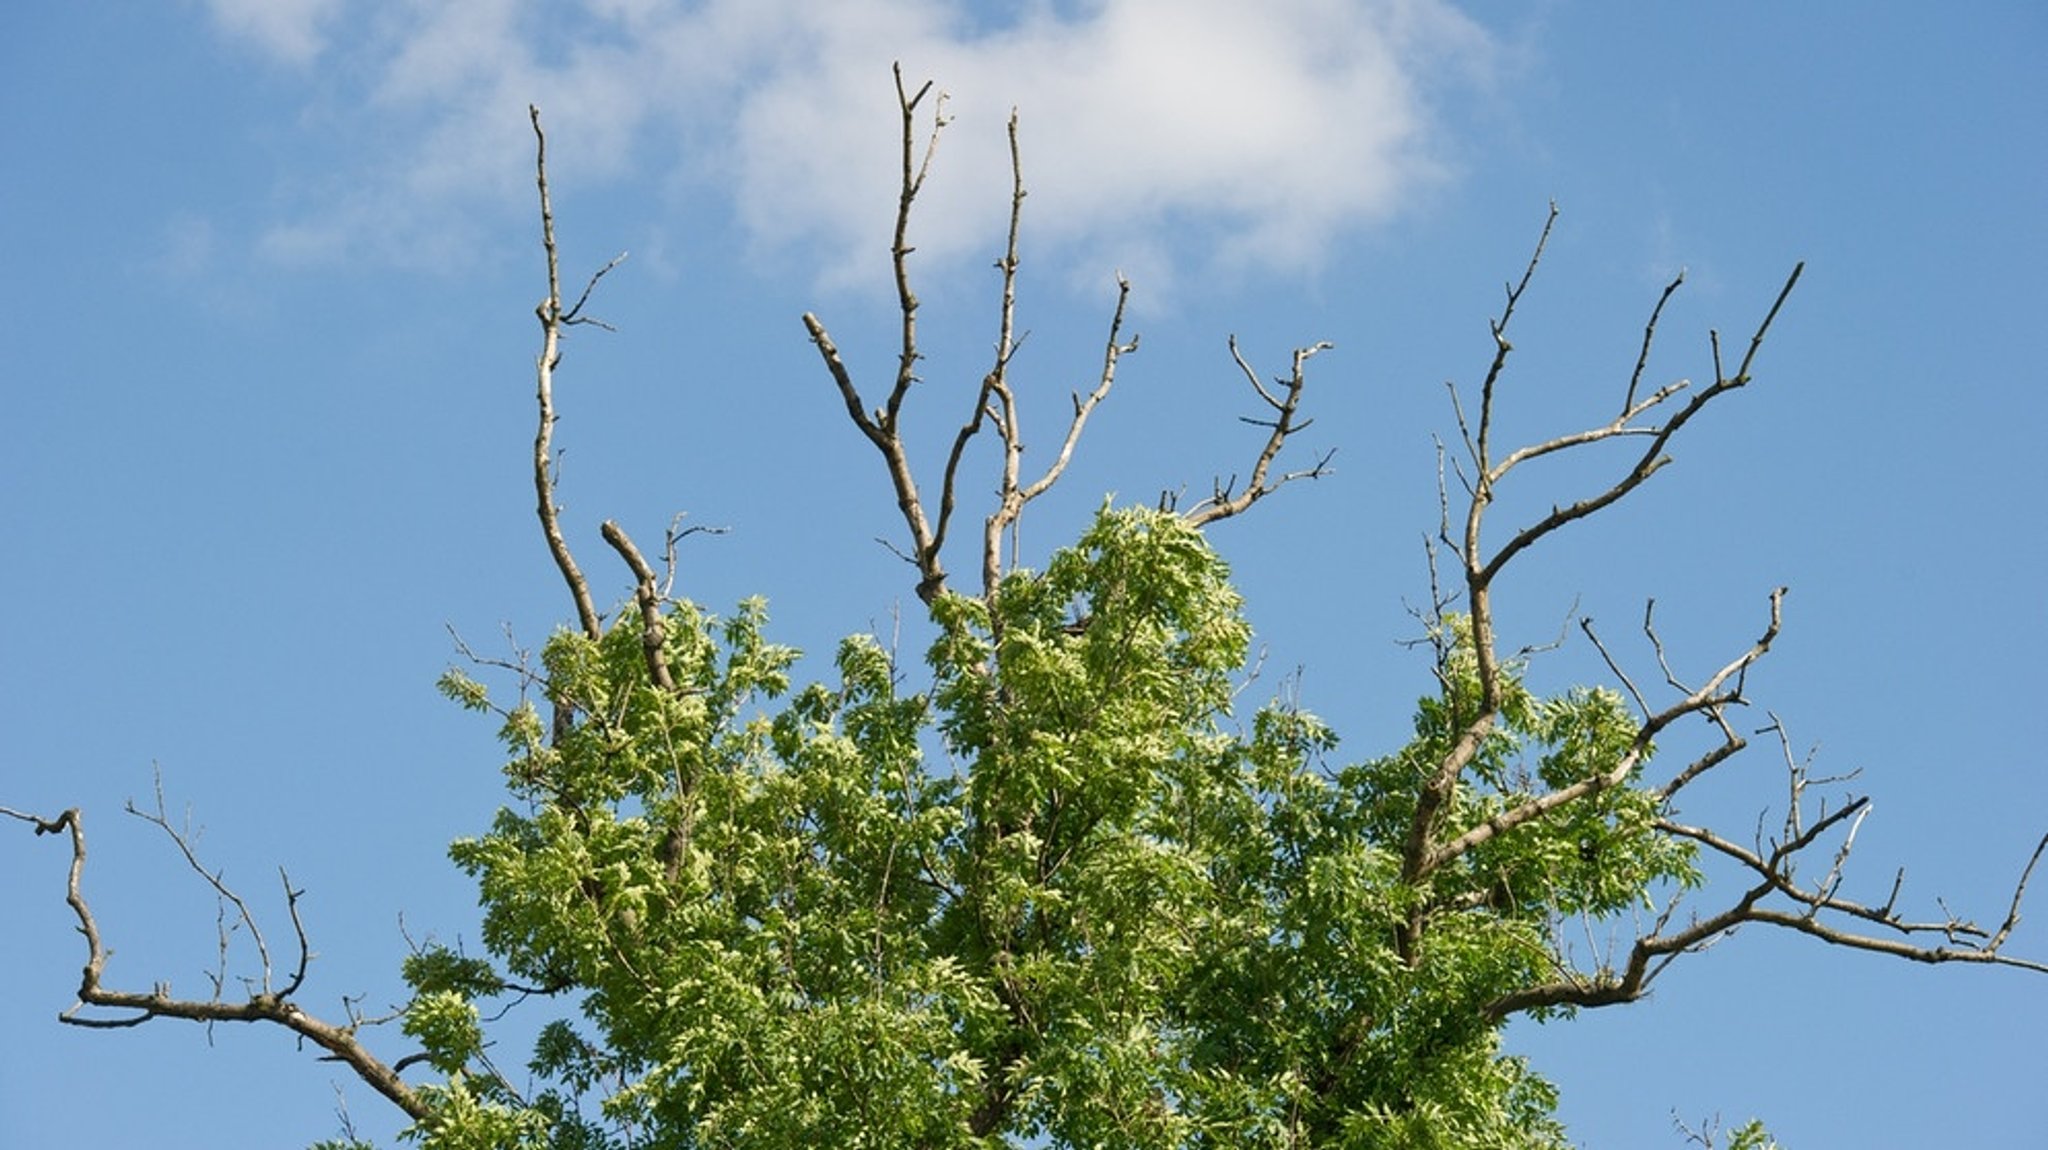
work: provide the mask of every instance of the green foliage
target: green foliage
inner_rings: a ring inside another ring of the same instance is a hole
[[[895,654],[864,635],[840,645],[836,681],[790,688],[795,651],[767,642],[759,601],[719,620],[682,601],[666,604],[662,651],[675,691],[651,684],[637,612],[596,640],[563,631],[544,650],[546,701],[564,717],[550,733],[533,706],[513,707],[503,729],[511,804],[451,855],[480,885],[491,964],[430,947],[406,964],[417,994],[404,1023],[445,1077],[417,1134],[425,1146],[936,1147],[1478,1147],[1563,1145],[1552,1087],[1500,1050],[1501,998],[1553,975],[1556,917],[1627,911],[1655,884],[1694,882],[1689,852],[1652,833],[1657,800],[1625,782],[1499,836],[1421,878],[1404,878],[1403,853],[1421,786],[1474,708],[1478,687],[1468,636],[1444,635],[1443,690],[1420,701],[1410,744],[1384,757],[1332,768],[1335,733],[1286,702],[1238,713],[1250,633],[1226,568],[1197,531],[1169,514],[1107,509],[1041,572],[1012,572],[988,600],[949,596],[934,603],[929,689],[908,693]],[[1635,743],[1637,726],[1611,691],[1534,698],[1511,672],[1498,722],[1438,819],[1474,825],[1534,794],[1609,770]],[[544,1089],[522,1101],[488,1065],[476,1006],[511,982],[576,991],[578,1016],[544,1028],[528,1068]],[[442,688],[465,707],[489,708],[483,689],[453,673]]]
[[[1729,1150],[1780,1150],[1780,1144],[1773,1138],[1760,1120],[1753,1119],[1730,1133]]]

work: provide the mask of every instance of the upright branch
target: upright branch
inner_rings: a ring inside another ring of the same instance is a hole
[[[946,576],[939,553],[940,535],[927,518],[900,431],[901,405],[916,380],[916,365],[920,358],[916,320],[919,302],[909,280],[908,258],[915,249],[908,242],[909,221],[947,120],[944,113],[944,93],[936,97],[932,128],[925,142],[922,160],[918,159],[917,109],[933,88],[928,80],[913,95],[905,87],[900,63],[894,69],[901,122],[901,180],[891,253],[900,314],[898,366],[886,403],[869,413],[845,362],[821,321],[811,312],[801,318],[840,393],[852,420],[885,460],[899,508],[911,536],[911,549],[906,557],[919,569],[918,596],[929,603],[943,593]]]
[[[1002,278],[994,361],[976,389],[967,416],[952,439],[941,476],[936,516],[928,514],[910,463],[900,423],[903,400],[918,379],[917,296],[911,285],[908,265],[910,220],[947,120],[941,93],[929,133],[920,136],[917,109],[932,90],[929,82],[910,93],[897,66],[895,76],[901,124],[899,189],[892,256],[900,316],[897,373],[884,404],[870,409],[840,351],[815,313],[805,313],[802,320],[839,392],[850,419],[884,459],[910,539],[910,550],[897,552],[919,570],[918,595],[929,604],[945,591],[947,575],[941,554],[957,504],[961,466],[969,444],[988,427],[1002,445],[995,506],[984,520],[981,551],[982,595],[993,596],[1004,570],[1003,536],[1011,535],[1011,563],[1015,562],[1017,526],[1026,506],[1052,488],[1067,469],[1091,415],[1111,391],[1121,356],[1137,351],[1139,339],[1123,332],[1131,284],[1121,276],[1100,370],[1086,390],[1074,390],[1065,430],[1044,470],[1027,481],[1023,463],[1025,444],[1020,400],[1010,370],[1022,338],[1015,324],[1021,209],[1027,194],[1023,180],[1017,116],[1013,110],[1008,125],[1012,188],[1006,247],[995,265]],[[1235,478],[1216,482],[1212,496],[1185,514],[1197,526],[1239,514],[1289,481],[1325,475],[1331,455],[1327,453],[1307,469],[1275,475],[1272,468],[1288,439],[1311,423],[1299,415],[1307,359],[1333,345],[1325,342],[1295,351],[1292,374],[1270,390],[1246,364],[1232,340],[1232,353],[1272,416],[1245,420],[1270,430],[1241,491]]]
[[[985,379],[983,408],[991,415],[1004,451],[997,508],[985,521],[983,552],[984,594],[993,594],[1001,573],[1001,534],[1014,529],[1025,506],[1051,488],[1065,471],[1090,415],[1110,392],[1120,356],[1137,351],[1139,341],[1135,334],[1125,343],[1122,332],[1130,284],[1120,273],[1117,277],[1118,293],[1100,371],[1089,393],[1073,392],[1069,423],[1053,458],[1039,477],[1026,485],[1020,478],[1024,440],[1017,401],[1009,379],[1010,359],[1017,345],[1014,320],[1018,241],[1022,206],[1026,193],[1022,178],[1017,116],[1014,109],[1007,125],[1013,184],[1006,251],[998,265],[1003,281],[995,362]]]
[[[228,1022],[262,1022],[280,1025],[348,1066],[366,1083],[417,1121],[428,1118],[428,1107],[392,1067],[371,1054],[357,1039],[358,1019],[339,1026],[308,1015],[292,998],[302,983],[310,950],[296,909],[299,893],[286,884],[286,895],[300,950],[296,971],[281,990],[271,987],[268,950],[263,951],[264,972],[259,986],[241,1001],[224,998],[224,978],[214,977],[214,997],[205,1000],[174,998],[168,982],[160,982],[147,992],[109,989],[102,981],[110,953],[81,887],[87,851],[81,813],[73,807],[51,820],[0,807],[0,814],[32,824],[37,835],[68,834],[72,852],[66,887],[66,901],[77,920],[87,951],[76,1002],[58,1016],[61,1023],[88,1028],[113,1029],[137,1026],[156,1018],[173,1018],[209,1024]],[[201,867],[186,837],[162,816],[160,796],[157,815],[135,812],[168,834],[190,864],[226,902],[233,904],[254,937],[261,939],[245,903],[214,874]],[[118,1012],[112,1017],[83,1013],[89,1009]]]
[[[1481,386],[1481,407],[1477,440],[1466,439],[1475,467],[1483,476],[1488,469],[1494,393],[1513,347],[1508,338],[1508,328],[1520,299],[1528,287],[1542,258],[1559,212],[1556,202],[1552,201],[1538,240],[1518,282],[1505,288],[1506,297],[1501,314],[1489,323],[1495,351]],[[1488,489],[1482,481],[1479,491],[1484,492]]]
[[[561,344],[567,328],[581,324],[609,328],[602,322],[583,315],[583,308],[599,281],[626,257],[616,257],[592,276],[578,300],[566,309],[563,304],[557,251],[546,165],[546,138],[537,106],[528,106],[536,141],[536,170],[548,280],[548,295],[535,309],[543,331],[543,344],[536,364],[539,417],[534,446],[533,465],[538,515],[549,550],[574,600],[581,628],[592,640],[602,636],[602,624],[585,580],[558,525],[559,508],[555,501],[551,438],[556,416],[553,404],[553,374],[561,359]]]
[[[947,120],[940,94],[930,133],[923,138],[921,158],[916,110],[932,89],[929,81],[912,94],[905,86],[899,64],[895,73],[901,123],[901,173],[892,257],[901,323],[897,373],[885,403],[870,412],[841,354],[816,314],[804,314],[804,323],[840,393],[851,420],[883,457],[912,543],[904,557],[919,569],[918,596],[929,603],[945,591],[946,574],[941,554],[957,504],[960,467],[970,441],[991,425],[1003,448],[996,506],[984,523],[982,555],[983,594],[992,594],[1002,573],[1002,533],[1014,530],[1024,507],[1053,486],[1068,465],[1089,416],[1111,390],[1119,357],[1137,349],[1137,337],[1124,338],[1123,327],[1130,286],[1122,277],[1101,370],[1088,393],[1074,392],[1067,430],[1045,471],[1027,484],[1022,477],[1023,437],[1019,402],[1010,377],[1011,360],[1022,341],[1015,324],[1019,233],[1025,196],[1016,113],[1007,123],[1013,182],[1006,247],[996,266],[1002,278],[994,362],[977,387],[969,414],[954,437],[942,473],[936,517],[928,515],[909,460],[899,421],[904,399],[918,378],[917,297],[910,283],[908,256],[916,249],[909,242],[909,222]]]

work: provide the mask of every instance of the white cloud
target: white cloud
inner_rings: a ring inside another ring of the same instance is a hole
[[[302,66],[314,60],[325,44],[321,28],[341,6],[342,0],[208,0],[208,6],[216,22],[232,36],[252,41],[261,50],[285,63]]]
[[[725,187],[756,244],[798,250],[834,280],[875,267],[885,251],[897,180],[899,128],[888,68],[899,59],[912,86],[931,76],[951,113],[914,239],[927,268],[995,255],[1008,205],[1009,168],[1004,122],[1013,105],[1021,113],[1028,235],[1104,271],[1112,266],[1311,265],[1336,236],[1394,215],[1441,176],[1430,99],[1442,89],[1484,81],[1495,48],[1483,31],[1439,0],[1103,0],[1059,7],[1043,1],[994,26],[971,5],[943,0],[700,0],[588,0],[579,6],[524,0],[408,1],[348,20],[353,40],[332,45],[371,84],[362,114],[379,118],[383,165],[363,181],[381,188],[379,219],[400,252],[407,227],[430,232],[481,203],[518,204],[527,192],[530,143],[523,106],[537,101],[547,113],[556,179],[587,184],[637,175],[681,176]],[[215,0],[216,15],[288,58],[317,49],[316,26],[339,23],[323,0],[304,0],[255,34],[250,0]],[[296,219],[279,236],[330,232],[335,220]],[[1167,233],[1200,236],[1204,251],[1174,250]],[[329,202],[312,213],[345,218],[349,205]]]

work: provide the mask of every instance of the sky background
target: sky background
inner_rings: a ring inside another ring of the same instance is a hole
[[[591,307],[618,332],[576,331],[557,381],[565,526],[604,602],[628,597],[595,526],[616,517],[648,547],[675,511],[731,532],[685,542],[678,591],[715,608],[766,594],[777,638],[818,653],[914,604],[911,572],[874,540],[901,534],[880,462],[852,428],[797,319],[816,309],[874,396],[885,381],[894,332],[886,253],[897,125],[889,62],[950,92],[948,127],[914,237],[929,359],[906,420],[929,465],[988,359],[1006,189],[1003,118],[1018,107],[1027,185],[1018,379],[1038,445],[1055,440],[1067,393],[1097,370],[1118,268],[1135,282],[1131,325],[1143,333],[1061,487],[1024,519],[1027,558],[1068,539],[1106,492],[1139,502],[1248,469],[1258,441],[1227,335],[1269,376],[1318,339],[1298,463],[1334,447],[1336,472],[1211,531],[1241,579],[1272,683],[1289,673],[1358,759],[1397,747],[1428,676],[1407,608],[1428,595],[1421,540],[1436,522],[1434,435],[1455,434],[1443,382],[1477,383],[1492,349],[1486,327],[1555,198],[1563,215],[1517,322],[1501,434],[1524,440],[1606,420],[1619,401],[1650,304],[1683,266],[1649,379],[1711,378],[1710,329],[1736,354],[1797,260],[1808,269],[1760,357],[1756,384],[1709,411],[1639,498],[1532,555],[1500,595],[1504,644],[1543,643],[1586,613],[1644,670],[1634,629],[1650,596],[1680,670],[1710,670],[1755,638],[1771,587],[1789,584],[1785,632],[1750,692],[1877,804],[1858,839],[1850,890],[1877,902],[1905,865],[1904,907],[1995,922],[2048,816],[2048,773],[2031,720],[2048,623],[2038,447],[2048,430],[2038,344],[2048,300],[2048,17],[2038,5],[1484,5],[1326,0],[1030,3],[593,0],[585,4],[221,0],[37,5],[14,14],[0,51],[0,304],[10,320],[0,564],[0,804],[47,814],[82,806],[93,850],[85,886],[114,954],[108,984],[202,996],[214,949],[214,904],[160,836],[120,810],[161,772],[171,806],[288,949],[275,868],[288,869],[318,954],[301,1001],[317,1015],[396,1003],[406,935],[475,942],[475,894],[444,859],[448,840],[484,829],[501,796],[493,729],[433,692],[459,635],[485,654],[538,643],[573,612],[531,519],[533,311],[543,291],[526,104],[543,106],[567,280],[630,251]],[[2038,1144],[2048,1140],[2038,1036],[2048,1029],[2048,978],[2010,970],[1915,966],[1752,930],[1673,967],[1647,1003],[1508,1034],[1564,1092],[1563,1117],[1587,1148],[1678,1145],[1671,1118],[1766,1118],[1789,1147]],[[337,1089],[360,1132],[386,1142],[401,1122],[373,1093],[273,1032],[164,1023],[110,1033],[57,1026],[83,954],[62,898],[66,850],[16,824],[0,829],[0,1144],[287,1147],[338,1134]],[[1684,813],[1744,837],[1784,787],[1771,746],[1687,791]],[[1604,472],[1562,468],[1505,495],[1495,524],[1577,495]],[[1578,639],[1531,671],[1550,689],[1600,673]],[[2010,949],[2048,957],[2044,906]]]

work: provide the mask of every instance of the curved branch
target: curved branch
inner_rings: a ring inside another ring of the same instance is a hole
[[[100,1029],[133,1027],[159,1017],[210,1023],[225,1022],[274,1023],[309,1041],[348,1066],[366,1083],[416,1121],[429,1117],[428,1105],[399,1077],[398,1070],[369,1053],[356,1038],[354,1024],[338,1026],[308,1015],[290,996],[302,979],[304,963],[285,991],[273,992],[267,987],[243,1001],[173,999],[165,983],[146,993],[110,990],[101,982],[109,953],[82,889],[82,875],[88,852],[79,809],[71,808],[51,820],[2,809],[1,813],[33,823],[37,835],[68,832],[72,856],[67,878],[66,901],[76,917],[88,951],[75,1004],[58,1015],[68,1025]],[[130,1013],[112,1018],[81,1016],[78,1012],[89,1007]],[[182,849],[188,846],[179,835],[166,826]]]
[[[1803,272],[1804,262],[1796,264],[1750,341],[1748,352],[1734,376],[1718,374],[1714,383],[1698,393],[1664,424],[1654,428],[1626,429],[1626,421],[1678,391],[1682,384],[1664,388],[1640,404],[1625,406],[1623,417],[1609,426],[1520,450],[1490,470],[1482,469],[1481,491],[1489,491],[1516,463],[1561,449],[1624,434],[1649,434],[1652,440],[1626,475],[1602,492],[1553,511],[1518,533],[1480,568],[1479,577],[1488,583],[1514,556],[1556,530],[1619,501],[1671,461],[1663,450],[1680,429],[1716,398],[1751,383],[1750,368],[1772,324]],[[1482,409],[1482,447],[1491,403],[1490,392]],[[1476,546],[1476,512],[1480,502],[1475,501],[1475,521],[1471,541]]]
[[[1768,849],[1747,847],[1711,830],[1660,817],[1655,824],[1661,833],[1699,844],[1747,870],[1756,880],[1724,909],[1667,933],[1665,928],[1676,904],[1664,912],[1650,933],[1636,938],[1624,969],[1586,975],[1568,970],[1560,980],[1515,991],[1488,1004],[1488,1013],[1496,1019],[1524,1011],[1554,1007],[1598,1007],[1635,1001],[1645,995],[1658,974],[1681,954],[1700,952],[1739,927],[1751,923],[1796,931],[1829,944],[1925,964],[1976,963],[2048,973],[2048,962],[2006,955],[2002,950],[2017,923],[2030,876],[2048,847],[2048,835],[2039,842],[2014,887],[2006,918],[1994,931],[1949,914],[1938,920],[1910,920],[1895,910],[1899,882],[1881,906],[1840,896],[1843,867],[1853,847],[1856,828],[1869,811],[1869,799],[1860,797],[1844,803]],[[1803,885],[1794,878],[1798,859],[1829,831],[1846,828],[1823,880]],[[1931,934],[1943,940],[1930,946],[1913,940]],[[1788,813],[1787,826],[1798,826],[1799,816]]]

